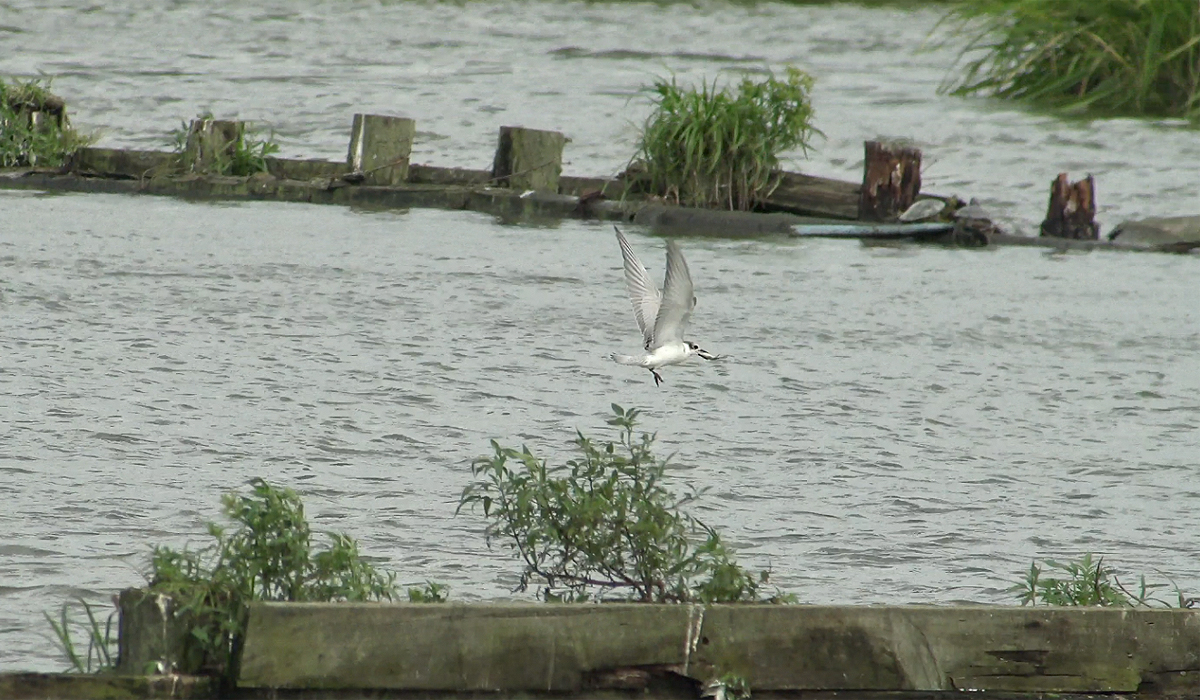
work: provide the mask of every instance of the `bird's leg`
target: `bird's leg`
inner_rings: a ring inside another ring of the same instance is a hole
[[[650,369],[655,381],[656,386],[659,386],[663,381],[662,377],[658,373],[655,369]]]

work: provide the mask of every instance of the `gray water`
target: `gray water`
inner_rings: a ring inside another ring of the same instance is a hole
[[[41,614],[78,594],[95,601],[140,580],[150,544],[199,545],[221,495],[258,475],[300,490],[317,529],[349,532],[405,582],[447,581],[458,600],[509,597],[517,563],[485,546],[479,517],[452,514],[473,458],[493,439],[528,445],[560,461],[576,426],[601,435],[609,402],[638,407],[677,458],[676,483],[710,487],[699,512],[737,547],[746,566],[773,569],[772,581],[810,603],[1001,602],[1032,558],[1103,554],[1119,567],[1200,592],[1196,531],[1200,363],[1197,258],[1148,255],[1054,255],[1022,248],[982,252],[781,239],[684,241],[700,299],[692,336],[727,360],[669,368],[659,389],[644,371],[612,365],[606,353],[637,349],[611,228],[590,222],[514,227],[462,211],[374,212],[302,205],[193,203],[152,198],[0,192],[0,533],[0,669],[54,670],[61,665]],[[418,161],[486,168],[499,124],[561,129],[570,136],[568,173],[616,173],[632,153],[634,126],[649,110],[637,87],[671,70],[683,81],[792,62],[815,73],[819,151],[794,165],[813,173],[857,179],[863,138],[912,137],[926,150],[926,190],[980,197],[1018,231],[1034,228],[1044,209],[1047,182],[1060,170],[1097,174],[1102,220],[1195,212],[1196,134],[1170,122],[1070,121],[935,94],[955,51],[914,52],[937,21],[935,12],[851,7],[594,5],[573,3],[390,4],[297,1],[252,4],[8,3],[0,7],[0,73],[52,73],[79,126],[101,130],[103,145],[161,148],[179,122],[203,110],[271,125],[290,156],[342,158],[352,112],[404,113],[419,119]],[[654,276],[661,275],[662,241],[633,229],[633,242]]]

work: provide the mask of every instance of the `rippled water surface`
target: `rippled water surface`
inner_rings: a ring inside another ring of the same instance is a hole
[[[78,594],[97,600],[138,581],[150,543],[197,544],[223,493],[259,475],[300,489],[317,528],[350,531],[409,582],[448,581],[457,599],[506,597],[517,566],[484,546],[479,518],[452,515],[471,460],[495,437],[562,457],[574,427],[598,431],[610,401],[644,408],[666,451],[678,451],[677,482],[712,487],[701,507],[754,568],[772,567],[777,584],[813,603],[1000,601],[1032,557],[1103,553],[1125,570],[1169,573],[1184,590],[1200,591],[1196,538],[1200,485],[1195,472],[1200,420],[1200,261],[1193,257],[865,247],[849,242],[689,239],[684,244],[700,297],[692,335],[727,360],[668,369],[661,389],[642,371],[613,365],[605,355],[638,345],[610,228],[586,221],[514,228],[477,214],[439,211],[377,212],[300,205],[202,204],[152,198],[0,192],[0,573],[0,668],[54,670],[59,664],[41,613]],[[827,7],[542,3],[398,4],[293,1],[274,3],[7,3],[0,7],[0,73],[51,73],[80,125],[103,130],[103,145],[160,148],[179,121],[204,110],[274,126],[287,155],[341,158],[352,112],[404,113],[419,119],[418,160],[486,168],[498,125],[517,123],[566,131],[570,173],[615,173],[632,152],[633,125],[647,113],[637,87],[671,70],[684,80],[793,62],[817,75],[817,123],[828,136],[803,169],[857,180],[863,138],[911,136],[926,150],[926,189],[982,197],[1020,231],[1041,219],[1047,183],[1061,169],[1098,174],[1102,219],[1195,212],[1196,135],[1170,124],[1117,120],[1072,122],[936,95],[954,50],[914,53],[938,19],[932,11]],[[634,229],[633,243],[656,276],[661,275],[662,241]]]

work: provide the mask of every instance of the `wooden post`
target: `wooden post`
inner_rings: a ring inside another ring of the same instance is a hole
[[[143,589],[125,589],[119,594],[118,653],[117,671],[122,674],[137,675],[160,673],[193,673],[200,665],[195,662],[189,663],[184,658],[184,646],[189,632],[179,619],[173,601],[167,595],[151,593]]]
[[[493,169],[493,177],[499,185],[518,189],[551,192],[557,192],[562,163],[562,154],[566,138],[561,132],[535,130],[519,127],[501,126]]]
[[[920,190],[921,181],[920,177],[921,153],[919,149],[894,143],[884,143],[876,141],[866,141],[865,148],[864,173],[859,202],[858,215],[860,219],[874,221],[894,220],[898,215],[913,204]]]
[[[1090,174],[1083,180],[1073,183],[1069,182],[1067,173],[1060,173],[1051,184],[1048,212],[1040,228],[1040,236],[1072,239],[1091,240],[1099,240],[1099,225],[1094,221],[1095,209],[1094,179]]]
[[[353,172],[362,173],[364,184],[390,186],[407,181],[413,141],[415,136],[415,121],[409,118],[361,114],[354,114],[347,162]]]
[[[245,126],[244,122],[210,119],[194,119],[190,124],[183,156],[184,167],[188,172],[201,173],[219,173],[226,169],[224,165],[231,161],[238,141],[244,136]]]

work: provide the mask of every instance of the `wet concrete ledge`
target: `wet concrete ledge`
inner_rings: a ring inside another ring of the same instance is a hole
[[[219,682],[215,678],[191,676],[128,676],[111,674],[39,673],[0,673],[0,697],[9,700],[42,700],[48,698],[64,700],[83,699],[123,700],[160,699],[190,700],[200,698],[216,698],[219,694]]]
[[[510,222],[576,218],[635,223],[665,234],[735,236],[793,236],[861,239],[865,241],[902,241],[963,245],[956,234],[923,230],[937,225],[875,224],[856,220],[861,184],[786,172],[771,204],[779,210],[771,213],[712,210],[665,205],[652,199],[625,194],[626,182],[620,179],[558,176],[553,191],[503,186],[492,171],[406,164],[404,177],[379,185],[346,162],[311,159],[266,158],[268,172],[246,177],[178,173],[179,153],[84,147],[64,169],[13,169],[0,172],[0,189],[33,189],[51,191],[159,195],[202,200],[251,200],[332,204],[384,209],[434,208],[479,211]],[[1031,246],[1066,251],[1099,250],[1186,253],[1200,248],[1200,216],[1122,223],[1128,230],[1114,240],[1082,240],[989,233],[986,246]]]
[[[1200,610],[967,606],[876,606],[565,604],[503,603],[492,604],[260,603],[252,605],[239,678],[233,686],[210,677],[171,675],[0,674],[0,698],[400,698],[422,700],[736,700],[711,682],[734,675],[746,681],[754,698],[787,700],[1044,700],[1200,698]],[[122,596],[122,663],[144,668],[147,659],[125,659],[135,649],[169,653],[150,638],[170,633],[161,616],[129,616],[129,605],[167,612],[155,597],[128,590]]]
[[[0,171],[0,188],[112,194],[147,194],[201,200],[247,200],[332,204],[381,209],[433,208],[477,211],[510,221],[581,218],[633,223],[668,232],[686,230],[689,234],[739,236],[792,235],[792,225],[840,221],[831,217],[804,216],[792,213],[757,213],[686,208],[639,199],[593,198],[588,193],[619,191],[625,186],[616,180],[562,176],[559,193],[496,187],[488,171],[413,165],[407,182],[384,186],[347,183],[342,177],[349,172],[346,165],[337,162],[271,159],[276,174],[270,172],[248,177],[190,174],[166,177],[153,175],[175,154],[150,151],[120,151],[113,149],[84,149],[76,166],[86,166],[98,157],[105,165],[103,175],[87,167],[67,170],[23,169]]]
[[[318,604],[259,603],[252,606],[238,685],[242,689],[345,690],[383,689],[418,693],[581,694],[613,690],[695,698],[712,679],[731,673],[747,680],[755,695],[824,692],[855,693],[865,691],[918,694],[958,691],[985,693],[1131,693],[1200,696],[1200,613],[1192,610],[957,606],[846,607],[759,605]]]

